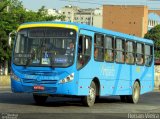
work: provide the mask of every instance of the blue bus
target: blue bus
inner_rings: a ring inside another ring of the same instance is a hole
[[[84,105],[89,106],[94,106],[95,100],[102,96],[118,95],[123,102],[137,103],[139,99],[140,95],[153,90],[154,88],[154,44],[152,40],[137,37],[125,34],[104,29],[102,29],[83,24],[63,22],[33,22],[29,23],[24,23],[18,27],[14,48],[12,55],[12,62],[11,67],[12,71],[11,80],[11,88],[14,93],[32,93],[34,99],[37,104],[44,104],[48,97],[49,96],[71,96],[80,97]]]

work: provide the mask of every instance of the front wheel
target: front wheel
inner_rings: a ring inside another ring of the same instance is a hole
[[[127,102],[136,104],[137,103],[138,103],[140,95],[140,86],[138,81],[136,81],[133,86],[132,93],[132,95],[125,97],[127,98]]]
[[[82,97],[83,104],[86,106],[90,107],[94,105],[96,97],[96,86],[94,82],[92,80],[90,87],[88,96],[86,96]]]
[[[34,102],[35,100],[36,104],[41,105],[43,105],[46,101],[48,97],[49,96],[45,96],[33,94]]]

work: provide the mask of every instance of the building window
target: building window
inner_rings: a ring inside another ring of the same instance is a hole
[[[105,50],[104,57],[105,61],[109,61],[110,62],[114,61],[114,38],[112,37],[106,36],[104,40],[104,52]]]
[[[120,63],[124,63],[124,53],[125,55],[124,50],[124,42],[125,44],[124,40],[118,38],[117,37],[116,42],[115,51],[116,49],[115,54],[116,62]]]
[[[97,61],[103,61],[104,59],[104,51],[103,47],[104,39],[104,35],[100,34],[95,34],[94,47],[94,59]]]
[[[145,64],[144,63],[144,45],[140,43],[137,43],[136,48],[136,64],[141,65]]]

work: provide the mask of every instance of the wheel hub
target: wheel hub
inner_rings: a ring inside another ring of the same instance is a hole
[[[94,100],[95,96],[95,90],[92,88],[90,88],[89,93],[89,98],[90,100]]]

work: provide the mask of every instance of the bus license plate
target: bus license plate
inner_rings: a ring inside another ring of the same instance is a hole
[[[36,86],[38,85],[34,86],[34,90],[44,90],[44,86]]]

